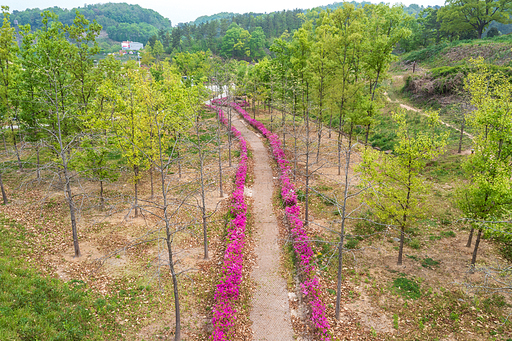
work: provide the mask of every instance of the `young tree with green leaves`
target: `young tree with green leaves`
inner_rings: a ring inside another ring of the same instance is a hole
[[[1,7],[3,18],[2,25],[0,28],[0,113],[2,121],[8,120],[12,115],[13,107],[18,107],[18,102],[16,98],[18,96],[19,88],[17,82],[19,82],[18,76],[21,71],[19,60],[17,56],[18,48],[15,37],[15,30],[10,26],[9,15],[9,7],[3,6]],[[2,179],[2,175],[0,171],[0,187],[2,194],[3,203],[7,205],[8,201]],[[23,167],[15,143],[15,147],[17,154],[20,170]],[[6,134],[3,131],[2,135]],[[15,135],[13,135],[15,141]]]
[[[187,227],[175,228],[177,224],[173,219],[176,217],[188,195],[184,195],[182,199],[173,198],[173,184],[169,175],[176,160],[175,148],[178,141],[171,132],[185,133],[190,126],[193,114],[203,102],[199,87],[187,87],[181,81],[180,74],[166,63],[162,63],[163,72],[161,79],[157,81],[151,78],[149,74],[141,70],[135,76],[139,85],[134,98],[143,110],[148,121],[142,126],[146,129],[146,137],[151,147],[141,151],[151,167],[156,169],[160,177],[161,201],[155,201],[150,205],[158,210],[147,210],[148,214],[155,216],[163,227],[164,237],[168,252],[169,264],[173,285],[175,312],[175,327],[174,340],[179,341],[181,337],[181,311],[179,297],[178,274],[175,269],[175,253],[172,246],[174,239],[179,232]],[[137,143],[134,148],[141,148]]]
[[[90,83],[93,78],[88,75],[93,72],[93,65],[91,57],[97,50],[94,43],[94,37],[99,33],[97,25],[91,24],[80,15],[76,16],[73,25],[64,27],[56,15],[50,12],[44,12],[42,20],[44,26],[39,30],[31,33],[29,25],[23,28],[23,45],[21,51],[23,70],[23,90],[24,102],[28,104],[24,109],[24,120],[36,129],[44,133],[46,146],[53,152],[52,164],[56,166],[55,172],[63,183],[65,197],[69,207],[75,256],[80,257],[76,217],[77,212],[72,191],[72,183],[75,175],[70,168],[70,161],[82,135],[83,121],[82,114],[87,106],[90,97],[77,95],[85,93],[84,89],[93,89]],[[82,79],[76,73],[78,66],[83,67]],[[75,44],[68,40],[67,37],[75,37]]]
[[[512,100],[512,87],[507,76],[491,71],[481,58],[473,62],[476,70],[467,76],[465,87],[471,97],[471,103],[476,109],[467,115],[468,124],[475,129],[474,153],[466,158],[463,165],[468,177],[468,182],[458,190],[458,203],[465,217],[470,221],[471,229],[467,244],[470,248],[474,229],[478,230],[477,236],[471,262],[473,267],[475,264],[481,236],[487,225],[485,221],[494,221],[502,219],[512,208],[512,184],[510,166],[512,159],[512,108],[510,104]]]
[[[112,148],[112,144],[108,142],[108,137],[106,137],[102,134],[97,134],[95,137],[93,133],[89,136],[82,139],[80,150],[76,152],[75,157],[71,163],[71,167],[81,174],[81,176],[89,179],[98,181],[100,185],[99,202],[100,209],[103,210],[105,206],[104,189],[104,183],[115,181],[119,178],[119,169],[113,167],[111,160],[111,156],[115,150]]]
[[[438,113],[429,113],[429,129],[419,132],[415,132],[408,126],[405,111],[400,111],[393,114],[393,118],[398,125],[397,132],[398,142],[392,156],[367,147],[363,154],[363,160],[359,167],[364,182],[373,185],[366,193],[365,201],[373,210],[375,215],[384,223],[398,227],[400,231],[400,244],[397,264],[402,266],[403,247],[405,232],[419,217],[423,215],[425,210],[422,204],[422,200],[427,191],[427,186],[422,178],[421,173],[427,162],[440,155],[446,145],[448,134],[437,133],[436,128],[439,124]]]
[[[139,190],[138,185],[144,171],[150,168],[145,155],[149,150],[150,146],[149,141],[150,137],[149,135],[150,123],[145,109],[137,100],[139,88],[144,84],[139,83],[140,74],[144,71],[136,70],[127,70],[123,77],[119,78],[119,83],[111,79],[106,79],[104,83],[99,87],[98,91],[99,95],[97,99],[97,112],[89,118],[89,123],[93,125],[94,129],[107,129],[113,133],[116,137],[115,142],[129,166],[133,172],[131,180],[134,186],[134,202],[132,208],[134,211],[134,215],[137,219],[140,211],[139,202]]]
[[[3,21],[0,30],[0,110],[1,120],[9,124],[13,140],[13,144],[20,171],[23,167],[20,155],[20,151],[16,139],[16,134],[14,126],[17,126],[17,133],[21,130],[19,119],[20,101],[20,85],[21,65],[18,57],[19,49],[16,40],[16,33],[14,28],[10,26],[9,15],[9,7],[2,6]]]
[[[364,39],[362,49],[363,49],[361,70],[364,74],[364,77],[367,84],[367,95],[361,98],[368,102],[367,106],[366,130],[365,143],[368,143],[369,132],[374,118],[383,106],[384,99],[382,95],[383,90],[380,86],[382,82],[387,76],[387,71],[392,61],[396,60],[396,56],[392,54],[394,48],[399,41],[409,36],[411,31],[403,25],[409,18],[403,11],[401,5],[395,5],[391,7],[382,3],[375,5],[365,6],[365,12],[367,12],[367,27],[365,27],[366,39]]]

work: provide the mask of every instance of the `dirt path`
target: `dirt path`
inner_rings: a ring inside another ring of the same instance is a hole
[[[384,93],[388,102],[395,103],[399,104],[400,107],[404,109],[420,113],[422,115],[426,116],[426,114],[419,109],[416,108],[402,103],[398,100],[396,101],[392,101],[388,95],[387,93]],[[441,120],[440,119],[440,123],[446,126],[455,130],[460,133],[460,129],[456,127]],[[474,140],[474,136],[464,131],[464,134],[472,140]],[[400,78],[403,76],[394,76],[394,78]]]
[[[255,225],[253,229],[256,241],[255,251],[257,258],[257,262],[252,273],[252,277],[256,284],[256,288],[254,293],[250,318],[252,322],[253,338],[256,341],[266,340],[271,341],[285,341],[295,339],[291,323],[291,319],[286,282],[279,272],[280,264],[280,247],[278,241],[278,226],[276,217],[273,212],[272,197],[274,188],[273,183],[273,176],[268,152],[261,140],[259,135],[248,129],[244,122],[239,119],[234,119],[233,124],[242,134],[252,148],[255,162],[254,172],[255,176],[254,185],[252,189],[253,205],[253,213]]]

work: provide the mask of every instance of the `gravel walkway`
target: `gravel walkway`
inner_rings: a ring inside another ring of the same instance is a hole
[[[246,124],[239,119],[233,119],[233,124],[242,134],[253,150],[253,158],[255,162],[254,171],[255,177],[252,191],[253,203],[252,207],[255,225],[253,229],[256,242],[255,252],[257,257],[256,263],[252,275],[256,285],[252,303],[253,307],[250,317],[253,324],[253,341],[281,341],[294,340],[294,335],[292,327],[286,282],[279,272],[280,266],[280,247],[278,241],[278,224],[273,211],[272,198],[274,188],[272,171],[270,164],[269,152],[262,142],[262,137],[247,128]]]

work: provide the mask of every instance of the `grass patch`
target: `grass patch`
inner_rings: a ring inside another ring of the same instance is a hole
[[[420,284],[413,280],[415,279],[410,279],[403,276],[400,276],[393,281],[392,287],[394,292],[397,293],[405,298],[410,299],[419,299],[421,296]]]
[[[25,243],[27,233],[23,227],[5,219],[0,220],[0,233],[2,237],[0,244],[0,311],[0,340],[56,340],[109,339],[108,335],[112,335],[109,330],[116,327],[113,311],[119,306],[116,299],[99,297],[86,288],[86,284],[82,281],[71,281],[67,283],[54,278],[43,277],[33,269],[29,268],[23,256],[29,250]]]
[[[453,238],[451,237],[456,237],[456,235],[454,231],[441,231],[440,234],[442,237],[448,237]]]
[[[438,267],[440,263],[439,261],[436,261],[429,257],[427,257],[420,261],[420,264],[425,268],[433,269],[433,267]]]

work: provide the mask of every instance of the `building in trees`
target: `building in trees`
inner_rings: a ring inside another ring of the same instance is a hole
[[[122,50],[132,50],[136,51],[140,50],[144,48],[144,46],[142,43],[129,41],[123,41],[122,44]]]

